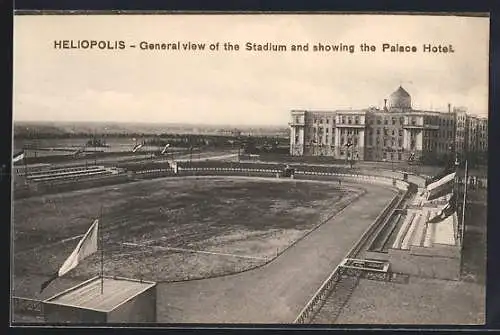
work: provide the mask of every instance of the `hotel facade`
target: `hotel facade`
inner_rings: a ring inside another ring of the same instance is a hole
[[[481,154],[485,156],[488,150],[488,119],[470,115],[465,108],[448,106],[448,110],[444,112],[417,110],[413,109],[410,94],[401,86],[385,100],[383,109],[373,108],[358,110],[315,111],[303,110],[292,110],[290,126],[290,155],[295,156],[331,156],[332,158],[374,161],[399,161],[410,160],[443,159],[451,154],[463,157],[473,154]]]

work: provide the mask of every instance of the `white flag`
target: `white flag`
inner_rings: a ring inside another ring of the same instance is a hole
[[[135,153],[137,151],[144,146],[141,144],[139,144],[135,146],[132,151],[133,152]]]
[[[98,220],[96,219],[93,224],[84,236],[80,241],[77,246],[72,253],[66,260],[61,267],[58,272],[58,277],[62,276],[68,272],[73,269],[84,259],[94,253],[98,251]]]
[[[165,145],[165,146],[161,152],[162,155],[165,154],[165,153],[169,147],[171,145],[169,144]]]
[[[21,152],[15,155],[14,156],[12,161],[14,162],[12,163],[15,163],[23,159],[24,157],[24,152],[25,151]]]
[[[52,281],[62,276],[76,267],[79,263],[81,261],[90,255],[96,252],[98,247],[98,221],[97,218],[84,236],[80,241],[77,246],[58,271],[52,274],[50,278],[41,284],[40,294]]]
[[[427,200],[432,200],[445,195],[452,192],[454,185],[454,180],[457,172],[453,172],[434,182],[426,186],[427,196]]]

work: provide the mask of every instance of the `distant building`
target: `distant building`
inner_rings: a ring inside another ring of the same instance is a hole
[[[242,132],[238,129],[229,129],[231,130],[225,129],[219,129],[217,132],[218,135],[227,136],[237,137],[241,136]]]
[[[307,110],[292,110],[290,126],[290,154],[294,156],[329,156],[340,159],[346,159],[380,161],[392,161],[438,159],[454,154],[461,156],[475,152],[487,152],[487,119],[468,115],[466,109],[462,107],[452,108],[449,103],[447,112],[417,110],[413,109],[410,94],[401,86],[385,100],[383,109],[372,107],[360,110],[315,111]]]

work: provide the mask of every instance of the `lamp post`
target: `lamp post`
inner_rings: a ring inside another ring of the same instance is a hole
[[[393,158],[394,151],[392,147],[390,151],[391,159],[391,170],[394,171],[394,156]]]
[[[454,164],[455,166],[455,182],[457,190],[456,195],[456,204],[457,206],[454,208],[458,208],[458,196],[459,191],[458,174],[458,170],[459,166],[458,155],[457,157],[456,155]]]
[[[192,155],[193,147],[191,143],[189,148],[190,152],[190,168],[192,165]]]

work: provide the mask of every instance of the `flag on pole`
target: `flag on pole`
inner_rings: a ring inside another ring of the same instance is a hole
[[[453,191],[454,184],[454,180],[456,175],[456,171],[445,176],[439,180],[432,183],[426,186],[427,200],[432,200],[440,197],[450,193]]]
[[[456,166],[455,161],[451,160],[449,160],[446,164],[443,170],[426,182],[426,186],[441,179],[446,176],[456,171]]]
[[[444,220],[451,215],[456,211],[456,195],[454,191],[448,202],[433,218],[429,219],[428,223],[435,223],[440,222]]]
[[[165,154],[165,153],[170,146],[170,144],[169,144],[165,145],[165,146],[161,152],[162,155]]]
[[[25,154],[24,151],[22,151],[14,155],[12,162],[15,163],[23,159],[24,159]]]
[[[132,151],[133,152],[135,153],[136,152],[141,148],[143,147],[143,144],[138,144],[136,145],[135,145]]]
[[[68,272],[73,269],[83,260],[94,253],[98,251],[98,221],[97,218],[87,232],[79,242],[75,249],[71,254],[65,261],[58,271],[53,274],[48,280],[42,283],[40,293],[53,281],[59,277],[64,275]]]

